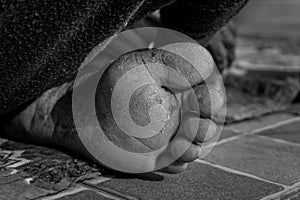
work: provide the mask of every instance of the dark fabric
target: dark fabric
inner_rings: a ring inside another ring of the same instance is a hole
[[[109,37],[125,28],[125,24],[129,25],[142,18],[148,14],[164,6],[174,2],[173,0],[73,0],[0,0],[0,116],[16,110],[19,107],[41,95],[45,90],[59,85],[74,78],[79,67],[85,58],[92,49]],[[191,27],[186,30],[192,29],[194,33],[199,31],[202,35],[216,31],[247,1],[245,0],[226,1],[220,0],[202,0],[200,1],[181,1],[180,4],[187,4],[189,9],[194,10],[194,7],[201,8],[202,4],[209,8],[217,11],[222,10],[222,12],[215,12],[211,13],[206,10],[201,16],[193,11],[194,15],[189,14],[189,10],[180,10],[180,16],[173,11],[169,13],[166,22],[176,29],[179,29],[174,24],[182,23],[186,20],[191,20],[190,26],[194,26],[196,21],[200,19],[201,26],[195,29]],[[216,23],[210,24],[211,21]]]
[[[188,0],[190,1],[183,0],[179,0],[174,3],[161,9],[161,19],[166,26],[184,33],[196,39],[203,39],[207,37],[211,37],[214,33],[227,23],[249,0]]]

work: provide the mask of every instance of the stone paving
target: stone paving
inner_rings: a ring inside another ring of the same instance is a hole
[[[267,115],[259,119],[252,119],[226,126],[218,144],[208,156],[202,160],[197,160],[191,164],[186,172],[178,175],[169,175],[158,173],[151,173],[139,175],[117,174],[113,173],[108,170],[63,153],[48,148],[13,142],[1,138],[0,199],[59,199],[63,200],[70,199],[252,199],[300,199],[300,119],[298,115],[283,112]]]
[[[82,158],[49,148],[0,139],[0,200],[39,199],[52,200],[111,199],[146,199],[196,199],[213,200],[217,199],[224,200],[228,199],[247,200],[261,199],[266,200],[272,199],[289,200],[296,200],[300,198],[300,105],[295,103],[290,106],[274,104],[258,115],[253,109],[269,106],[260,100],[259,104],[254,100],[253,106],[248,106],[244,103],[236,104],[231,110],[227,123],[215,148],[203,159],[192,162],[186,172],[176,175],[170,175],[159,173],[151,173],[136,175],[117,173],[91,163]],[[242,107],[244,114],[240,115]]]

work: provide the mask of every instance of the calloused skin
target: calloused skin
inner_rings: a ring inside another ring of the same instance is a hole
[[[196,44],[175,44],[175,46],[167,46],[153,54],[153,50],[146,51],[142,53],[132,53],[132,60],[136,63],[140,61],[154,60],[158,63],[166,63],[178,69],[180,69],[183,74],[192,75],[188,77],[190,85],[186,86],[179,81],[180,77],[162,69],[153,68],[152,72],[160,76],[160,80],[166,80],[171,85],[179,87],[175,92],[175,96],[179,101],[182,113],[178,126],[177,132],[172,134],[177,135],[176,139],[170,140],[170,134],[164,138],[163,134],[158,141],[164,140],[170,143],[170,149],[172,154],[178,159],[168,166],[158,171],[169,173],[179,173],[187,169],[188,163],[193,161],[198,158],[201,153],[201,144],[208,143],[217,136],[217,126],[211,119],[224,105],[224,95],[218,83],[220,80],[214,78],[214,63],[211,56],[201,47]],[[90,159],[94,158],[87,150],[78,136],[72,113],[72,83],[68,83],[56,88],[46,91],[43,95],[24,110],[13,120],[5,124],[4,130],[11,138],[25,140],[39,144],[53,146],[57,146]],[[166,59],[172,54],[164,53],[164,51],[176,53],[185,59],[189,60],[202,76],[198,76],[194,69],[177,59]],[[125,59],[130,63],[124,64],[124,56],[120,56],[111,68],[114,73],[119,66],[123,71],[125,66],[130,66],[131,59]],[[108,80],[104,81],[104,88],[109,89],[110,81],[116,79],[112,76],[107,76]],[[97,95],[110,102],[110,98],[106,98],[104,93]],[[164,85],[163,82],[156,85]],[[16,132],[16,136],[11,134]],[[120,144],[124,141],[119,140]],[[184,152],[182,156],[180,152]],[[149,57],[153,55],[157,56]],[[192,90],[190,86],[193,86]]]
[[[187,117],[182,117],[180,123],[180,127],[175,135],[179,134],[183,137],[172,143],[173,153],[182,152],[182,149],[188,149],[181,157],[169,166],[161,170],[162,172],[171,173],[179,173],[184,171],[188,168],[188,163],[197,159],[201,153],[201,144],[205,142],[206,143],[212,140],[213,138],[218,136],[217,130],[217,126],[214,122],[207,118],[203,118],[203,116],[209,116],[214,115],[225,106],[225,94],[223,94],[222,84],[219,76],[218,75],[218,70],[222,71],[229,66],[233,59],[232,54],[228,55],[226,53],[227,51],[222,49],[229,48],[235,49],[229,46],[224,47],[222,42],[219,41],[219,35],[227,31],[227,27],[226,26],[222,32],[218,33],[212,38],[207,38],[202,41],[197,41],[201,44],[207,46],[208,50],[213,54],[213,58],[217,65],[218,69],[216,69],[216,65],[212,61],[204,70],[208,73],[205,80],[196,80],[193,86],[194,90],[190,89],[176,94],[177,99],[180,99],[180,103],[183,108],[181,109],[186,111],[195,110],[200,111],[202,117],[198,114],[181,113]],[[135,24],[134,28],[145,27],[149,26],[162,27],[166,26],[161,21],[157,12]],[[197,94],[198,102],[193,102],[194,100],[193,95]],[[192,108],[199,103],[200,109]],[[183,52],[190,52],[194,50],[184,49]],[[199,54],[197,59],[203,59]],[[230,41],[229,44],[234,44],[234,41]],[[197,130],[197,124],[199,124],[198,131]],[[210,110],[206,109],[208,108],[213,108]]]
[[[80,151],[84,151],[82,145],[76,136],[74,126],[72,120],[72,109],[70,109],[71,101],[70,95],[66,97],[62,97],[58,103],[58,99],[55,96],[52,100],[57,101],[56,105],[51,105],[50,101],[48,100],[52,98],[46,95],[41,95],[47,98],[37,99],[34,103],[24,110],[17,120],[12,121],[20,121],[17,123],[25,123],[26,124],[33,123],[31,119],[34,112],[37,119],[32,120],[37,123],[37,126],[28,126],[23,130],[30,132],[30,136],[38,141],[37,143],[41,144],[46,143],[51,143],[48,145],[58,145],[63,148],[68,149],[76,153]],[[211,124],[210,120],[208,120],[196,115],[192,116],[187,115],[188,117],[182,119],[180,123],[180,127],[177,134],[183,135],[179,140],[173,141],[172,145],[173,147],[173,153],[175,154],[181,150],[179,149],[185,148],[191,142],[193,142],[192,146],[175,162],[170,166],[162,170],[166,172],[177,173],[182,171],[187,168],[187,163],[197,158],[201,149],[200,144],[211,138],[216,135],[213,127],[211,131],[206,132],[207,128],[204,127],[208,124]],[[5,87],[5,91],[9,91],[8,86],[11,86],[9,90],[17,91],[10,96],[6,102],[15,102],[15,99],[22,99],[23,103],[24,101],[21,94],[24,96],[30,95],[28,91],[32,91],[33,87],[24,88],[20,87],[20,91],[18,81],[15,81],[18,87],[13,84],[3,84]],[[205,109],[211,106],[211,105],[204,105],[208,102],[212,102],[212,108],[213,107],[218,108],[218,104],[217,101],[208,101],[207,93],[202,94],[205,89],[201,88],[203,89],[196,90],[196,93],[200,95],[199,102],[202,106],[199,108],[205,110],[201,114],[205,113],[205,111],[210,112]],[[45,77],[44,81],[41,77],[36,86],[34,91],[35,95],[42,91],[42,88],[46,89],[45,82],[47,82],[49,87],[50,80],[55,83],[54,78],[58,79],[58,75],[53,78],[49,80],[49,77]],[[185,91],[184,94],[177,94],[178,99],[183,99],[181,103],[183,106],[188,105],[196,105],[188,103],[193,100],[189,95],[193,91]],[[53,131],[59,131],[53,134],[50,139],[46,137],[48,137],[46,133],[48,133],[47,129],[42,126],[48,124],[49,126],[60,127]],[[43,123],[43,125],[40,125],[41,121],[39,121],[37,111],[33,110],[40,110],[36,106],[40,108],[42,116],[44,114],[46,115],[45,119],[47,123]],[[191,133],[195,132],[190,129],[198,122],[201,123],[200,127],[197,132],[196,136]],[[213,98],[219,100],[219,102],[223,102],[223,97],[221,93],[215,92],[218,97]],[[214,12],[215,11],[208,6],[207,12],[197,12],[200,14]],[[59,72],[59,69],[65,69],[60,67],[54,66],[53,71]],[[195,85],[199,84],[204,80],[195,81]],[[43,69],[41,68],[33,71],[43,72]],[[225,7],[230,7],[231,3],[226,1],[224,4],[230,4]],[[242,3],[233,4],[237,11],[237,6]],[[44,113],[45,110],[52,110],[51,113]],[[25,136],[20,134],[15,137],[17,138]],[[219,3],[210,3],[213,5],[219,5]],[[39,34],[34,34],[39,39],[40,39]],[[23,52],[22,48],[14,48],[15,50],[19,49]],[[63,63],[69,59],[62,59]],[[29,72],[32,70],[24,70],[24,72]],[[32,52],[34,53],[41,54],[38,50],[37,52]],[[74,59],[77,54],[72,54]],[[227,12],[233,12],[229,8]],[[58,57],[64,58],[58,53]],[[11,79],[7,79],[9,83],[11,83]],[[19,98],[11,98],[17,95]],[[63,122],[67,124],[67,126],[63,126]],[[203,139],[205,135],[210,135],[204,139]],[[224,14],[218,18],[221,18],[226,15]],[[10,130],[9,135],[13,137]],[[43,94],[50,94],[47,91]],[[178,14],[177,13],[176,8],[174,13]],[[39,15],[31,15],[34,16],[39,17]],[[31,22],[36,20],[27,20]],[[177,20],[171,20],[173,21],[177,23]],[[26,23],[24,25],[30,28]],[[17,55],[16,53],[12,53],[12,55]],[[14,56],[15,58],[19,58],[19,56]],[[179,4],[179,8],[181,9],[181,5]],[[166,12],[171,14],[174,12],[170,12]],[[199,17],[199,19],[203,19],[203,17]],[[65,56],[65,57],[69,58],[69,55]],[[108,15],[111,16],[118,16],[116,15]],[[8,60],[11,57],[7,56]],[[22,80],[23,83],[27,82]],[[177,16],[173,16],[172,19]],[[198,24],[202,25],[202,23],[198,23]],[[99,26],[93,26],[98,28]],[[61,45],[55,45],[59,47]],[[209,68],[213,68],[210,65]],[[44,69],[50,69],[45,67]],[[49,74],[48,72],[43,74]],[[56,74],[62,74],[61,72]],[[12,77],[16,77],[13,74]],[[6,95],[6,92],[2,93]],[[17,103],[20,105],[20,101]],[[44,109],[46,108],[52,108],[50,109]],[[51,116],[48,118],[48,114]],[[13,125],[9,127],[15,127]],[[2,29],[5,30],[10,30],[8,29]],[[31,63],[29,66],[32,67]],[[47,17],[46,19],[51,19]],[[219,20],[214,20],[217,22]],[[4,124],[9,126],[9,124]],[[103,22],[106,20],[102,20]],[[8,25],[11,23],[7,23]],[[32,127],[34,127],[34,131]],[[83,153],[81,154],[87,155]],[[34,95],[30,96],[33,97]]]
[[[200,157],[201,151],[201,145],[204,143],[209,143],[213,138],[217,136],[217,126],[211,119],[224,105],[224,95],[219,85],[221,80],[212,76],[216,69],[212,58],[208,52],[204,48],[197,44],[191,43],[179,43],[164,46],[161,50],[153,49],[133,52],[120,56],[115,62],[111,64],[107,71],[103,76],[102,84],[96,95],[96,102],[103,102],[96,106],[99,110],[97,115],[100,123],[105,119],[102,125],[108,127],[113,130],[110,134],[115,135],[120,133],[117,126],[113,127],[113,121],[106,121],[113,116],[106,117],[110,111],[110,102],[111,96],[110,92],[118,82],[118,79],[136,66],[145,65],[148,71],[157,81],[157,88],[162,86],[174,88],[173,93],[179,101],[181,109],[181,115],[177,130],[175,139],[170,141],[170,150],[173,156],[178,159],[169,166],[159,171],[170,173],[178,173],[184,171],[187,167],[187,163],[191,162]],[[116,143],[135,150],[143,149],[139,142],[129,144],[121,141],[116,141]],[[170,140],[170,133],[165,133],[155,138],[155,142],[159,137],[159,141]],[[152,147],[156,145],[150,140],[142,143]],[[190,85],[185,85],[185,81],[181,82],[184,73]],[[181,71],[181,75],[172,72],[171,67]],[[191,62],[188,64],[181,60],[176,58],[178,56]],[[155,64],[164,64],[170,67],[152,66]],[[123,90],[126,96],[128,91]],[[148,95],[143,98],[147,99]]]

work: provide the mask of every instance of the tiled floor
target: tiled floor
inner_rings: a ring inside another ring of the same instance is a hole
[[[260,177],[267,180],[286,185],[291,185],[300,180],[300,146],[292,145],[275,141],[269,138],[256,136],[250,135],[252,136],[245,136],[227,143],[222,144],[214,148],[212,152],[204,159],[210,162],[223,166]]]
[[[263,117],[259,120],[254,119],[225,127],[226,131],[235,130],[243,123],[254,124],[253,131],[247,127],[247,131],[242,131],[231,133],[220,141],[214,149],[204,160],[200,160],[191,164],[186,172],[178,175],[166,175],[158,173],[152,173],[140,175],[130,175],[118,174],[113,178],[104,178],[95,172],[112,174],[103,169],[99,169],[84,162],[74,159],[67,155],[42,147],[22,145],[9,141],[2,140],[1,150],[2,164],[0,175],[0,199],[125,199],[252,199],[277,199],[300,198],[300,153],[299,128],[300,120],[296,115],[287,117],[283,114],[275,114]],[[42,167],[43,162],[48,171],[48,176],[42,169],[38,177],[37,166]],[[63,173],[65,165],[72,166],[68,173]],[[49,159],[46,161],[39,163],[42,159]],[[57,166],[56,170],[49,169]]]
[[[117,174],[80,158],[48,148],[5,140],[0,138],[0,200],[43,199],[51,200],[58,199],[63,200],[100,199],[173,199],[236,200],[248,200],[261,199],[265,200],[276,199],[285,200],[290,199],[295,200],[300,198],[300,106],[295,105],[283,110],[273,106],[265,113],[259,117],[250,109],[255,107],[240,104],[231,109],[231,122],[225,126],[218,143],[210,153],[203,159],[191,163],[187,171],[178,175],[169,175],[158,173],[151,173],[140,175],[133,175]],[[258,110],[265,108],[265,104],[260,104],[254,108]],[[232,119],[239,119],[233,123]]]

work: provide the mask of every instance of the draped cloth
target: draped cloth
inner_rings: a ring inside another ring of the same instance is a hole
[[[97,46],[99,51],[105,46],[105,42],[109,42],[108,38],[129,27],[138,21],[160,8],[161,19],[165,26],[182,32],[197,39],[208,38],[224,25],[244,6],[247,0],[127,0],[4,0],[0,0],[0,117],[6,114],[17,112],[23,106],[37,98],[46,90],[62,84],[70,80],[74,79],[78,70],[89,54]]]

